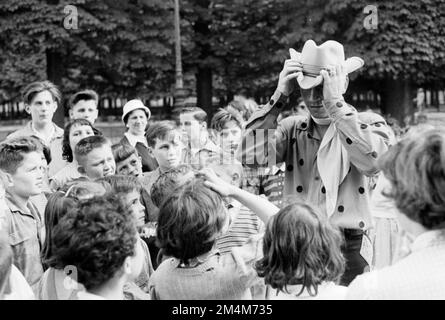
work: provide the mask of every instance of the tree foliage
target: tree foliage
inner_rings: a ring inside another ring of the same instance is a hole
[[[376,30],[366,29],[363,23],[367,15],[362,11],[370,2],[362,0],[181,0],[181,28],[185,82],[188,87],[195,85],[194,75],[202,68],[210,68],[213,76],[213,96],[228,96],[243,87],[260,95],[270,95],[275,88],[279,73],[291,47],[299,51],[307,39],[314,39],[318,44],[332,38],[344,44],[347,56],[357,55],[365,59],[365,67],[354,76],[356,82],[380,91],[391,90],[386,80],[402,79],[409,82],[406,87],[444,82],[445,58],[445,2],[441,0],[409,0],[401,1],[379,0],[374,2],[378,10],[378,25]],[[22,86],[30,81],[44,78],[45,62],[45,50],[54,49],[62,53],[64,91],[72,91],[82,87],[92,87],[102,93],[132,96],[171,93],[174,82],[173,1],[157,0],[87,0],[55,1],[36,0],[3,0],[0,4],[0,81],[3,94],[12,96]],[[79,30],[63,29],[63,7],[68,4],[75,5],[79,11]]]

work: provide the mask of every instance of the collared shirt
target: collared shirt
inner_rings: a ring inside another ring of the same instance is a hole
[[[317,164],[317,154],[322,138],[317,129],[316,125],[311,117],[300,116],[288,117],[277,124],[277,117],[286,102],[287,97],[276,91],[269,103],[253,114],[246,126],[246,132],[237,154],[240,161],[244,164],[252,167],[263,166],[270,166],[282,162],[286,163],[284,198],[308,202],[326,214],[326,191],[319,174]],[[369,206],[369,185],[367,176],[371,176],[377,173],[377,158],[388,150],[389,138],[389,129],[380,116],[359,113],[351,106],[342,101],[333,101],[326,106],[327,112],[334,123],[350,161],[350,169],[344,180],[339,187],[336,210],[331,217],[331,221],[340,227],[367,230],[372,224]]]
[[[248,300],[252,299],[252,292],[250,288],[264,282],[264,280],[259,278],[254,268],[254,263],[262,257],[262,240],[263,234],[252,236],[244,246],[232,248],[231,254],[221,254],[216,250],[202,255],[192,260],[196,263],[189,267],[183,267],[179,259],[173,258],[168,258],[161,263],[150,278],[149,283],[151,296],[153,300],[168,300],[183,299],[194,300],[198,299],[209,300]]]
[[[154,170],[155,171],[148,172],[144,172],[140,180],[144,188],[150,196],[151,192],[151,190],[150,192],[152,186],[156,181],[161,174],[160,168],[159,167]]]
[[[202,146],[193,148],[189,145],[188,147],[184,148],[183,155],[183,162],[191,166],[196,169],[200,169],[206,164],[208,160],[216,156],[221,153],[220,149],[208,136],[206,142]]]
[[[126,132],[124,135],[127,139],[131,146],[135,147],[138,142],[144,144],[147,148],[148,146],[147,141],[144,135],[140,136],[138,136],[134,135],[129,132]]]
[[[53,123],[53,128],[51,137],[45,137],[37,131],[35,129],[30,120],[23,128],[16,131],[9,135],[8,139],[17,137],[22,136],[36,136],[42,139],[49,148],[50,148],[52,160],[48,168],[48,176],[52,176],[63,167],[68,163],[62,158],[62,146],[64,130]]]
[[[36,207],[29,201],[26,208],[20,208],[11,195],[7,193],[6,200],[9,210],[7,218],[10,243],[13,251],[13,263],[22,273],[31,286],[35,285],[40,279],[43,273],[43,269],[40,257],[41,242],[40,244],[41,235],[44,233],[44,227],[39,213]]]
[[[391,266],[358,276],[348,287],[347,299],[409,299],[418,300],[445,299],[445,229],[430,231],[424,233],[417,237],[411,246],[411,252],[408,256]]]

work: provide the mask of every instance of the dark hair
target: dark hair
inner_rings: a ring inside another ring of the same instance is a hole
[[[231,100],[228,104],[224,109],[238,115],[241,119],[243,122],[248,120],[251,114],[250,110],[241,102],[236,100]]]
[[[65,192],[58,191],[48,196],[48,201],[46,205],[44,213],[45,231],[45,240],[43,246],[41,255],[42,261],[45,267],[46,268],[54,266],[55,264],[54,258],[52,254],[52,242],[53,232],[55,227],[58,223],[61,218],[71,209],[75,207],[77,203],[77,199],[70,197],[65,197]]]
[[[145,136],[147,141],[148,146],[153,147],[154,147],[156,143],[156,139],[167,139],[170,134],[177,129],[170,121],[161,121],[159,122],[153,123],[151,124],[146,132]]]
[[[116,201],[112,195],[108,197],[96,197],[81,202],[61,219],[54,230],[53,241],[53,254],[56,258],[57,263],[54,267],[61,269],[69,265],[76,266],[78,274],[78,282],[84,285],[87,290],[97,288],[113,278],[123,265],[126,258],[135,255],[135,247],[137,239],[137,233],[135,222],[130,214],[126,214],[126,210],[120,201]]]
[[[127,194],[135,190],[140,193],[142,189],[142,185],[140,181],[137,177],[129,175],[110,175],[96,180],[96,182],[100,183],[104,182],[111,187],[111,192]]]
[[[162,204],[159,211],[157,233],[159,247],[164,250],[165,255],[174,257],[187,264],[191,259],[208,252],[212,249],[219,234],[228,218],[221,197],[209,188],[204,185],[203,181],[197,179],[193,179],[174,191]]]
[[[137,151],[134,147],[127,143],[117,143],[113,145],[112,146],[113,157],[114,157],[116,163],[119,163],[127,159],[132,155],[135,154],[133,155],[139,156]]]
[[[100,148],[105,145],[109,144],[109,140],[107,139],[103,136],[95,136],[97,135],[93,136],[86,137],[80,140],[76,146],[74,152],[77,160],[81,157],[87,156],[91,151],[95,149]]]
[[[72,162],[73,160],[73,150],[71,149],[69,137],[71,129],[75,126],[90,126],[93,131],[93,133],[97,132],[93,126],[88,120],[84,119],[74,119],[76,120],[72,120],[65,125],[63,138],[62,147],[62,153],[63,159],[64,159],[68,162]]]
[[[425,129],[411,132],[403,139],[395,145],[389,148],[388,152],[382,155],[379,160],[379,164],[386,177],[390,182],[392,187],[387,196],[393,198],[398,209],[409,218],[428,229],[445,228],[445,176],[445,131],[442,129]]]
[[[56,85],[49,81],[38,81],[30,84],[26,86],[23,90],[23,99],[25,104],[31,104],[35,96],[41,92],[45,91],[49,91],[50,92],[52,96],[54,101],[56,101],[58,105],[60,105],[61,99],[61,94],[59,90]]]
[[[98,105],[99,99],[98,95],[95,91],[87,89],[89,90],[85,90],[77,92],[71,96],[68,102],[68,109],[72,109],[74,105],[76,105],[79,101],[84,100],[88,101],[89,100],[94,100]]]
[[[221,132],[224,128],[225,125],[231,121],[234,121],[239,128],[242,129],[243,127],[243,120],[239,117],[241,116],[236,114],[233,111],[225,109],[220,109],[216,112],[212,118],[210,127],[217,132]]]
[[[268,221],[263,241],[263,258],[256,263],[256,269],[259,276],[264,278],[266,284],[283,292],[287,292],[286,285],[302,285],[299,295],[306,289],[313,296],[317,295],[319,285],[326,281],[338,281],[344,271],[345,262],[341,252],[342,237],[338,229],[334,228],[327,219],[315,211],[311,206],[301,203],[295,203],[282,209]]]
[[[193,171],[192,167],[188,165],[180,165],[160,174],[160,175],[156,180],[151,187],[150,191],[150,195],[153,203],[156,207],[160,207],[164,199],[168,197],[174,190],[180,186],[183,181],[181,181],[181,177]]]
[[[0,144],[0,169],[4,170],[5,172],[10,174],[14,174],[20,165],[24,158],[24,154],[27,154],[33,152],[43,152],[42,145],[35,140],[37,139],[29,137],[20,137],[9,139],[1,143]]]

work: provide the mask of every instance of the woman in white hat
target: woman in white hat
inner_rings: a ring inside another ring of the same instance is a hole
[[[138,99],[134,99],[129,101],[124,105],[122,119],[127,129],[120,143],[125,144],[129,144],[135,148],[141,158],[143,172],[153,171],[158,166],[156,161],[153,157],[149,155],[147,142],[145,136],[146,129],[151,115],[150,109],[144,105],[142,101]]]

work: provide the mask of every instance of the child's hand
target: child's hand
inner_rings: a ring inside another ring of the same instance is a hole
[[[232,196],[234,192],[235,187],[225,181],[217,176],[215,172],[211,169],[210,168],[206,168],[201,170],[198,174],[203,177],[205,178],[205,180],[204,184],[210,188],[214,191],[218,193],[223,197],[225,197]]]

